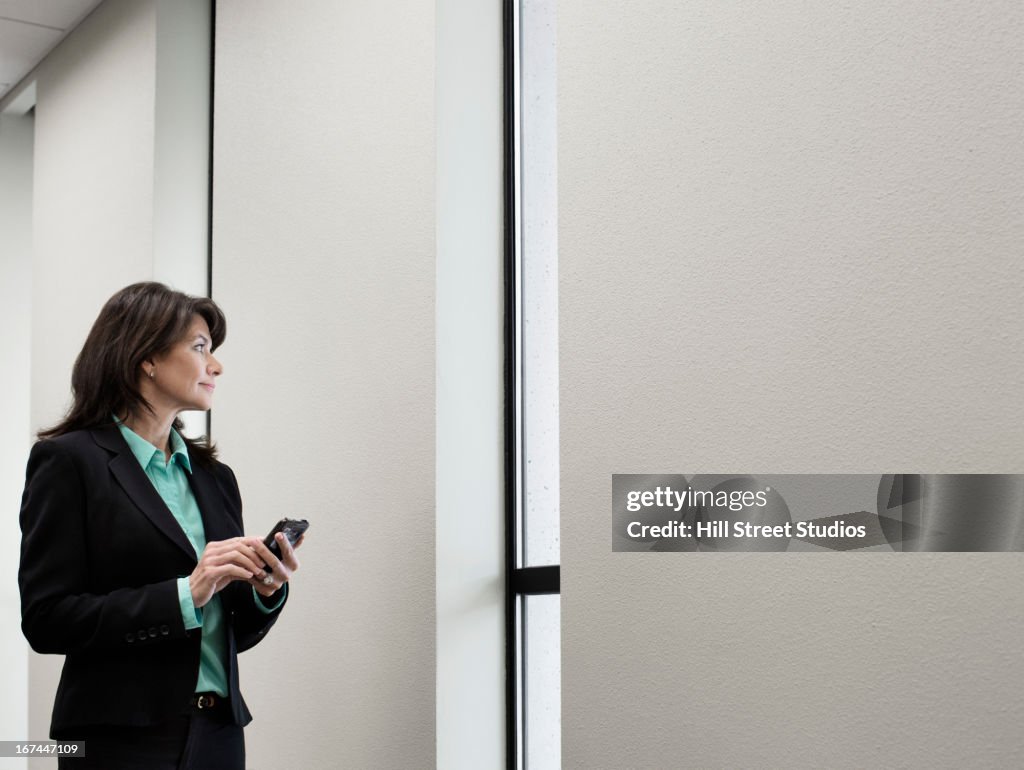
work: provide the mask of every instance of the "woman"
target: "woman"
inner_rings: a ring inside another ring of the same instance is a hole
[[[158,283],[136,283],[118,292],[103,307],[75,363],[72,374],[73,403],[64,421],[40,433],[29,459],[20,519],[23,534],[19,575],[23,631],[34,651],[67,655],[51,716],[51,738],[85,741],[86,758],[60,761],[63,768],[244,768],[243,726],[252,719],[238,688],[237,654],[258,643],[278,618],[287,596],[287,583],[299,565],[289,541],[279,534],[280,561],[258,537],[243,537],[240,494],[232,470],[217,460],[215,447],[181,435],[180,411],[210,409],[221,364],[212,354],[225,338],[225,317],[213,300],[188,296]]]

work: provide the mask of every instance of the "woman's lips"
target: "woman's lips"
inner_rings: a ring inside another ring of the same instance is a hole
[[[201,386],[207,389],[211,392],[215,389],[215,385],[211,384],[204,383],[200,383]]]

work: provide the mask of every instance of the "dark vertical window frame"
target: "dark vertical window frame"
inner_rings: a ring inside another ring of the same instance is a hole
[[[216,16],[217,0],[210,0],[210,47],[209,54],[210,58],[209,77],[208,110],[208,182],[207,229],[207,295],[212,297],[213,281],[212,275],[213,265],[213,193],[214,177],[213,173],[214,159],[214,112],[215,102],[216,26]]]
[[[516,456],[518,410],[516,380],[516,325],[518,321],[518,309],[516,305],[515,240],[516,223],[515,206],[515,104],[514,69],[516,57],[514,47],[514,0],[503,0],[503,133],[504,155],[503,163],[504,255],[504,415],[505,537],[505,647],[506,669],[506,770],[517,770],[520,757],[517,702],[519,689],[517,616],[519,599],[513,588],[514,576],[517,564],[517,479]]]
[[[522,518],[521,460],[519,450],[524,443],[522,433],[522,395],[519,388],[521,366],[518,330],[520,319],[519,289],[520,273],[517,244],[519,222],[517,212],[517,177],[519,166],[516,138],[516,123],[519,118],[516,88],[516,69],[519,64],[516,29],[518,0],[503,0],[503,114],[504,302],[504,449],[506,538],[505,601],[506,723],[507,770],[520,770],[525,766],[526,742],[526,600],[530,595],[560,594],[560,565],[522,567],[525,524]]]
[[[207,222],[206,254],[207,272],[206,292],[207,296],[213,298],[213,200],[214,178],[213,172],[214,158],[214,106],[216,47],[216,18],[217,0],[210,0],[210,42],[209,55],[210,59],[209,74],[208,113],[208,143]],[[211,412],[206,411],[206,431],[207,441],[211,440],[212,419]]]

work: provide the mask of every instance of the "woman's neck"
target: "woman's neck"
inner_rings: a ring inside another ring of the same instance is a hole
[[[176,415],[172,413],[153,415],[146,411],[139,414],[130,414],[122,419],[122,423],[135,433],[158,448],[162,450],[165,456],[165,460],[169,460],[171,454],[169,438],[170,431]]]

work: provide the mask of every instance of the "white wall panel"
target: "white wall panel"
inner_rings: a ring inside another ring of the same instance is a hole
[[[126,284],[151,277],[152,261],[155,5],[151,1],[108,0],[46,58],[37,70],[37,103],[35,112],[34,249],[32,268],[32,381],[31,430],[57,423],[69,404],[71,367],[99,310],[109,296]],[[29,723],[31,737],[46,737],[63,657],[31,653]],[[32,760],[30,767],[56,767],[56,762]]]
[[[5,373],[0,406],[0,478],[0,536],[7,543],[18,543],[20,538],[19,515],[25,463],[31,443],[29,431],[31,344],[32,173],[33,116],[10,113],[0,114],[0,237],[0,329],[0,365]],[[7,559],[0,566],[0,616],[5,620],[0,626],[0,660],[4,661],[4,685],[0,690],[0,740],[20,740],[28,737],[29,657],[30,649],[20,630],[20,597],[17,584],[18,559]],[[27,766],[27,759],[9,759],[10,770],[21,770]]]
[[[502,766],[505,746],[504,574],[503,309],[502,133],[502,25],[500,4],[465,0],[443,0],[437,3],[437,65],[436,82],[437,154],[436,386],[437,390],[436,481],[437,516],[436,527],[437,644],[436,761],[439,768],[455,770]]]
[[[160,0],[106,0],[38,66],[36,77],[31,315],[31,431],[57,423],[70,402],[70,368],[102,304],[119,288],[139,280],[161,280],[200,294],[205,287],[206,242],[187,235],[205,232],[207,189],[205,166],[208,155],[207,131],[180,131],[181,123],[205,115],[209,99],[209,5],[199,0],[172,3]],[[46,737],[62,658],[30,654],[29,737]],[[179,163],[174,195],[158,183],[154,169],[168,169],[168,158],[189,158]],[[181,56],[201,56],[198,67],[181,66]],[[158,72],[163,65],[161,92],[157,92]],[[153,225],[158,219],[165,225],[158,233]]]

